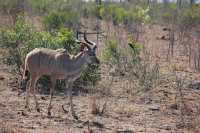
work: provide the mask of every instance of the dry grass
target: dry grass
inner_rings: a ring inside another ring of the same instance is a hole
[[[9,123],[3,122],[5,123],[0,123],[0,133],[28,133],[18,127],[15,126]]]
[[[124,116],[129,117],[135,114],[136,114],[142,110],[133,106],[130,106],[122,105],[117,107],[114,109],[114,113],[115,112],[118,114],[120,114]]]
[[[187,66],[184,65],[186,64],[178,63],[173,63],[175,64],[171,64],[172,70],[175,71],[186,71],[187,70]]]
[[[97,103],[96,98],[94,95],[93,97],[91,97],[90,103],[91,101],[90,105],[91,103],[90,107],[91,105],[90,109],[91,107],[91,114],[96,115],[103,115],[104,111],[105,113],[106,107],[107,102],[105,102],[102,106],[102,108],[100,104],[101,103]]]
[[[194,119],[192,122],[191,130],[195,133],[199,133],[200,131],[200,116],[199,116],[195,118]]]

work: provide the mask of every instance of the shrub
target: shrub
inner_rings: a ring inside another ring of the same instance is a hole
[[[17,5],[18,0],[0,0],[0,10],[1,10],[5,11],[10,10],[16,7]]]
[[[117,4],[111,4],[107,5],[102,5],[98,7],[99,15],[102,18],[106,20],[112,20],[115,25],[122,24],[126,24],[134,22],[141,23],[145,23],[150,21],[149,10],[149,8],[138,6],[131,7],[127,10],[126,8],[121,6]]]
[[[116,8],[115,9],[112,15],[113,15],[113,23],[116,24],[124,23],[125,19],[126,21],[127,14],[126,10],[124,8],[120,7]]]
[[[137,88],[141,89],[139,91],[144,90],[142,91],[147,91],[151,89],[156,85],[157,85],[157,81],[159,77],[159,65],[156,63],[154,64],[150,62],[149,53],[145,51],[143,45],[136,41],[133,37],[129,37],[129,45],[130,47],[128,51],[128,55],[129,53],[131,58],[130,61],[128,63],[129,68],[128,71],[129,71],[128,76],[130,77],[130,81],[131,81],[136,84]],[[140,56],[142,51],[143,52],[144,52],[143,58]]]
[[[53,12],[44,17],[44,22],[46,29],[48,29],[50,31],[53,29],[59,29],[64,26],[64,24],[66,20],[66,14],[62,12]]]
[[[101,78],[100,73],[100,65],[92,64],[90,64],[89,67],[86,68],[83,72],[80,79],[77,81],[79,82],[78,85],[82,84],[83,85],[90,85],[94,86],[100,79]]]
[[[141,58],[141,52],[146,50],[143,50],[143,46],[133,38],[129,38],[129,42],[127,47],[125,46],[121,47],[121,45],[119,45],[115,39],[108,40],[106,43],[105,49],[103,51],[103,60],[110,63],[114,69],[111,70],[113,76],[121,76],[120,79],[124,78],[127,79],[127,76],[130,82],[132,82],[137,89],[135,90],[131,90],[131,92],[134,91],[134,92],[147,91],[151,89],[157,85],[157,83],[159,76],[159,66],[158,64],[154,64],[149,61],[149,54],[144,52],[144,56],[145,57]],[[130,88],[128,89],[132,89],[134,88]],[[131,93],[134,94],[136,93]]]
[[[77,23],[78,25],[78,15],[74,12],[70,11],[64,12],[59,12],[53,11],[55,12],[52,12],[45,16],[43,21],[45,26],[47,30],[52,31],[52,30],[56,30],[60,29],[64,27],[69,27],[67,28],[73,29],[73,28]]]
[[[135,9],[134,8],[132,12],[131,10],[132,14],[129,15],[132,15],[134,21],[141,23],[146,23],[150,21],[151,19],[149,15],[149,8],[147,8],[149,7],[145,8],[138,6],[136,6]]]
[[[125,9],[122,7],[116,4],[109,4],[111,5],[106,6],[108,5],[103,5],[99,7],[98,6],[98,11],[100,12],[98,12],[100,17],[107,20],[111,20],[114,22],[112,23],[116,25],[121,24],[123,24],[126,19],[127,15],[127,13],[126,9]]]
[[[130,46],[125,47],[121,47],[120,43],[119,45],[116,39],[110,39],[105,43],[105,47],[103,51],[102,57],[104,61],[108,62],[113,65],[116,65],[120,66],[125,65],[131,63],[133,63],[140,60],[140,58],[139,56],[142,49],[142,45],[134,40],[135,39],[129,39],[129,43],[127,44]],[[125,60],[129,62],[124,62]]]
[[[142,44],[140,44],[140,43],[136,41],[136,39],[129,37],[129,46],[131,47],[129,51],[130,51],[130,53],[132,56],[132,58],[138,57],[142,49]]]
[[[183,14],[181,18],[181,24],[184,25],[189,26],[191,27],[199,24],[200,22],[200,5],[193,5],[191,8],[187,9],[184,11],[183,10]]]
[[[112,63],[110,64],[115,64],[119,63],[120,57],[120,52],[118,46],[119,48],[119,45],[115,39],[110,39],[112,40],[108,40],[105,44],[105,48],[103,54],[103,59],[106,61]]]
[[[22,62],[23,62],[21,57],[23,57],[23,51],[22,51],[18,48],[20,47],[24,44],[30,41],[32,36],[32,31],[31,27],[24,22],[22,17],[19,17],[17,22],[16,23],[14,28],[12,29],[5,29],[7,28],[1,29],[0,34],[0,47],[2,48],[6,48],[8,52],[8,54],[4,55],[4,63],[8,64],[9,65],[14,65],[16,69],[14,70],[19,71],[20,69],[21,64],[22,66]]]
[[[100,11],[102,8],[102,6],[96,6],[96,4],[92,2],[87,2],[87,4],[84,4],[83,7],[82,11],[83,15],[83,17],[84,17],[88,18],[89,16],[100,17],[100,18],[103,16],[98,16],[101,14],[98,14],[102,11]]]
[[[41,13],[39,14],[43,13],[48,12],[46,11],[50,10],[50,5],[52,4],[53,0],[28,0],[28,1],[32,8],[35,13]]]

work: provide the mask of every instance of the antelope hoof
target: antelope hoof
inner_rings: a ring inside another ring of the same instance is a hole
[[[35,109],[38,111],[36,112],[40,112],[40,109],[39,108]]]
[[[74,119],[78,120],[78,116],[76,115],[72,115]]]
[[[26,109],[30,112],[31,111],[28,105],[25,105],[25,109]]]
[[[78,120],[78,116],[74,113],[72,111],[72,115],[74,119]]]
[[[51,116],[51,112],[49,110],[48,112],[48,116]]]
[[[68,112],[64,107],[64,105],[62,105],[62,110],[63,108],[64,113],[68,113]]]

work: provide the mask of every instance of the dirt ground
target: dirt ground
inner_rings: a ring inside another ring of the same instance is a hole
[[[47,108],[49,99],[49,95],[37,95],[41,107],[41,111],[39,114],[34,108],[33,97],[30,106],[31,104],[31,110],[30,112],[24,109],[25,101],[25,93],[18,95],[17,91],[8,86],[7,84],[12,76],[8,71],[7,68],[1,65],[0,74],[1,78],[0,95],[0,119],[1,127],[0,133],[4,130],[8,131],[23,132],[46,133],[44,132],[59,133],[83,133],[84,131],[88,131],[88,122],[91,130],[95,133],[139,133],[137,132],[156,133],[160,132],[163,133],[183,133],[195,132],[191,129],[186,129],[181,126],[181,113],[176,104],[173,98],[176,94],[173,89],[169,89],[168,84],[165,84],[163,89],[159,88],[135,98],[131,98],[127,96],[122,96],[118,95],[109,97],[97,96],[97,101],[101,103],[101,104],[107,101],[106,112],[101,116],[92,115],[90,109],[91,95],[82,93],[73,97],[76,112],[80,120],[76,120],[71,117],[70,113],[64,113],[61,107],[61,105],[65,103],[66,107],[64,108],[68,108],[67,100],[62,93],[54,96],[53,102],[52,117],[47,117]],[[200,90],[184,89],[185,100],[189,108],[183,113],[188,113],[187,117],[191,117],[193,119],[197,119],[193,115],[197,110],[194,105],[199,104],[200,94]],[[198,128],[196,132],[200,131]]]

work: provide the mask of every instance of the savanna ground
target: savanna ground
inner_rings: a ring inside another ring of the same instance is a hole
[[[37,94],[41,110],[41,113],[36,112],[33,97],[31,97],[31,110],[30,112],[24,109],[25,101],[25,92],[19,94],[16,77],[11,71],[11,67],[6,65],[1,62],[0,67],[0,132],[7,133],[17,132],[56,133],[69,133],[67,132],[76,133],[90,132],[99,133],[136,133],[140,132],[151,133],[200,133],[200,90],[199,83],[200,77],[199,72],[192,70],[188,63],[187,55],[183,55],[181,51],[182,46],[178,45],[175,45],[173,58],[167,61],[168,45],[168,41],[157,38],[166,34],[166,32],[162,30],[164,26],[156,25],[152,25],[150,26],[145,26],[145,30],[140,37],[140,41],[144,41],[145,47],[148,50],[151,61],[156,62],[159,66],[160,76],[158,85],[147,91],[131,94],[131,88],[136,89],[128,81],[128,77],[114,77],[106,76],[111,72],[102,65],[101,74],[102,78],[96,86],[90,88],[91,91],[79,91],[73,94],[73,98],[74,108],[80,120],[74,120],[70,114],[71,113],[63,112],[62,105],[65,104],[65,108],[68,109],[68,100],[62,92],[56,91],[53,100],[52,116],[48,117],[47,112],[47,108],[49,100],[49,95],[43,94]],[[92,103],[94,100],[94,96],[100,109],[105,108],[104,112],[100,115],[95,115],[91,113]],[[120,34],[126,32],[123,28],[119,28]],[[3,17],[5,21],[3,24],[7,23],[7,19]],[[102,27],[107,28],[102,21]]]
[[[12,82],[14,77],[10,72],[10,68],[1,63],[0,72],[1,79],[0,108],[1,113],[0,114],[1,130],[5,130],[9,131],[13,130],[17,132],[82,132],[87,131],[89,121],[91,129],[95,132],[156,132],[154,133],[160,132],[164,133],[173,132],[194,132],[193,129],[197,132],[199,132],[199,118],[194,114],[199,111],[198,108],[200,100],[200,92],[199,88],[191,88],[185,87],[182,91],[187,108],[184,108],[184,116],[181,116],[180,108],[181,104],[179,100],[179,93],[176,87],[176,81],[171,82],[170,80],[175,80],[172,74],[168,74],[159,86],[148,92],[132,97],[127,92],[125,96],[123,92],[129,86],[119,79],[116,79],[110,88],[112,91],[112,96],[105,96],[102,94],[95,94],[99,103],[103,105],[107,100],[107,104],[105,112],[102,116],[96,116],[91,114],[90,106],[92,94],[88,94],[83,92],[73,96],[76,112],[80,119],[79,121],[74,120],[71,115],[63,112],[61,105],[65,103],[67,105],[69,99],[64,98],[64,94],[60,93],[55,95],[53,101],[52,117],[47,117],[47,108],[49,97],[48,95],[38,95],[40,106],[42,110],[39,114],[34,108],[34,103],[32,98],[31,108],[32,108],[31,112],[24,110],[25,97],[25,93],[18,95],[18,91],[13,87]],[[163,54],[167,45],[165,41],[156,39],[150,37],[149,45],[152,42],[157,45],[151,50],[159,50],[160,57],[159,64],[163,66],[163,71],[169,71],[169,67]],[[199,74],[194,72],[189,71],[177,70],[177,74],[184,75],[189,79],[199,81]],[[182,121],[181,120],[182,117],[191,117],[187,119],[191,125],[187,128],[183,128],[181,125]],[[178,66],[183,67],[184,61],[184,57],[173,60]],[[157,34],[162,32],[156,25],[153,28]],[[98,83],[102,85],[106,83]],[[149,32],[153,32],[150,29]]]

